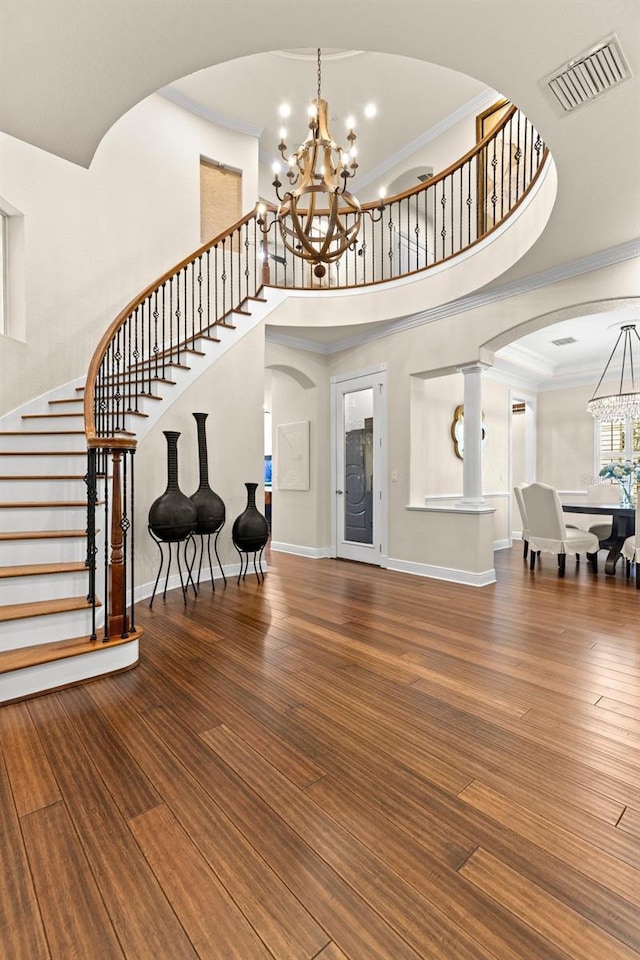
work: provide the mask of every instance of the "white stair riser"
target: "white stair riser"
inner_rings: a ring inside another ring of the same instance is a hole
[[[75,538],[4,541],[0,542],[0,552],[3,566],[10,566],[37,563],[47,563],[84,561],[86,557],[86,537]]]
[[[88,635],[91,633],[91,609],[82,609],[76,611],[32,617],[3,623],[0,626],[0,650],[16,649],[52,641]]]
[[[82,479],[76,480],[61,480],[53,481],[46,477],[39,480],[17,480],[0,476],[0,502],[32,502],[38,500],[64,501],[69,500],[78,501],[86,498],[86,485]]]
[[[69,409],[63,413],[54,411],[48,412],[38,416],[31,415],[27,418],[23,418],[21,422],[20,429],[28,432],[39,431],[70,430],[84,430],[84,419],[82,409],[77,410]]]
[[[0,474],[4,477],[27,475],[49,476],[54,475],[85,475],[87,467],[87,456],[86,451],[72,455],[49,456],[45,454],[28,456],[22,456],[18,453],[14,455],[0,456]]]
[[[0,507],[0,530],[6,532],[32,530],[38,530],[85,529],[87,524],[87,508],[83,507],[63,508],[40,507],[32,508],[18,508]]]
[[[60,599],[71,596],[79,596],[86,595],[88,588],[88,571],[65,573],[46,575],[4,578],[0,578],[0,605],[7,605],[51,599]]]
[[[137,639],[128,643],[102,649],[76,657],[71,657],[0,675],[0,703],[25,698],[44,690],[50,690],[94,677],[124,669],[136,663],[139,653]]]
[[[77,398],[73,398],[73,402],[57,403],[48,403],[46,407],[41,411],[34,411],[34,414],[37,415],[43,412],[54,414],[67,413],[78,413],[83,414],[83,403],[82,394],[78,394]],[[67,399],[71,401],[71,396]]]
[[[58,451],[86,451],[86,442],[84,433],[60,434],[53,433],[51,427],[51,436],[35,432],[36,426],[31,429],[25,427],[25,434],[0,434],[0,451],[48,451],[54,449]]]

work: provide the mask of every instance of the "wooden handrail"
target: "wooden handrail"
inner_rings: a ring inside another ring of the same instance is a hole
[[[88,371],[84,396],[84,418],[87,443],[90,447],[122,449],[135,447],[135,440],[116,436],[100,436],[96,428],[95,407],[97,378],[108,348],[129,317],[168,282],[177,277],[199,258],[224,242],[252,221],[257,219],[257,213],[255,208],[239,220],[234,225],[194,251],[151,283],[118,314],[103,335],[93,355]],[[482,155],[506,128],[519,111],[513,104],[498,125],[455,162],[428,180],[383,201],[372,201],[362,204],[362,211],[371,214],[430,190]],[[438,262],[450,259],[484,239],[511,215],[534,184],[548,156],[548,149],[545,145],[535,171],[517,199],[494,223],[460,248],[440,257]],[[387,281],[389,277],[373,278],[358,283],[341,285],[346,289],[350,286],[374,285]],[[263,262],[262,282],[266,285],[270,282],[266,256]],[[426,264],[413,270],[408,270],[398,274],[396,278],[426,269],[433,264]],[[264,208],[272,214],[277,210],[277,204],[265,203]],[[317,209],[318,215],[329,214],[328,210]],[[261,237],[266,246],[266,234],[263,227]],[[229,311],[238,305],[230,304]],[[136,370],[133,365],[129,370]]]
[[[233,225],[183,259],[180,263],[168,270],[157,279],[152,282],[123,308],[107,329],[98,344],[90,362],[85,385],[83,408],[86,440],[89,447],[135,447],[136,443],[135,439],[129,442],[111,437],[106,438],[97,436],[95,422],[95,387],[97,375],[107,349],[118,330],[126,320],[145,300],[165,283],[200,256],[231,235],[255,217],[255,210],[244,216]]]

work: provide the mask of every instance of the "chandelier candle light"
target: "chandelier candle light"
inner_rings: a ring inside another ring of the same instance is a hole
[[[622,325],[615,345],[592,397],[587,404],[587,410],[592,414],[594,418],[603,421],[623,421],[629,419],[640,419],[640,392],[637,388],[634,368],[633,349],[636,340],[640,346],[640,339],[635,324]],[[622,343],[622,364],[620,374],[619,388],[617,393],[598,396],[598,392],[616,352]]]
[[[287,168],[288,188],[283,194],[277,164],[274,168],[275,177],[273,185],[280,203],[274,221],[267,227],[265,219],[266,208],[260,204],[258,221],[264,234],[277,221],[284,246],[292,254],[309,263],[316,278],[320,279],[326,275],[326,265],[338,260],[347,250],[354,247],[360,230],[363,213],[358,199],[347,190],[347,182],[355,176],[358,166],[354,144],[356,136],[351,125],[347,139],[350,145],[346,150],[336,144],[329,129],[328,120],[328,104],[321,96],[321,50],[317,49],[317,94],[309,109],[309,132],[305,141],[293,154],[287,157],[286,130],[281,130],[281,139],[278,148]]]

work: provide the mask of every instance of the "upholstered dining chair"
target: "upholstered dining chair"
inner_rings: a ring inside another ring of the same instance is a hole
[[[609,483],[598,483],[596,484],[590,484],[587,488],[587,504],[608,504],[617,502],[619,498],[618,485]],[[597,522],[590,523],[588,527],[589,532],[593,533],[597,536],[600,543],[606,541],[611,537],[613,520],[601,517]]]
[[[626,570],[627,580],[630,576],[631,566],[635,562],[635,570],[636,588],[640,590],[640,492],[637,496],[635,515],[635,534],[627,538],[624,542],[621,552],[626,562]]]
[[[559,496],[555,488],[543,483],[535,482],[525,487],[522,492],[528,521],[530,564],[531,572],[535,569],[536,551],[556,554],[558,559],[558,575],[563,578],[565,571],[566,553],[575,553],[577,561],[581,552],[585,552],[595,575],[597,571],[597,557],[599,542],[596,535],[588,531],[566,526]]]
[[[528,551],[529,531],[525,505],[522,493],[525,484],[521,484],[514,486],[514,494],[519,513],[521,518],[522,528],[523,552],[523,559],[527,559]]]

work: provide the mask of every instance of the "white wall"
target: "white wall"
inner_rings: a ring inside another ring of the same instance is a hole
[[[159,551],[147,532],[148,512],[153,501],[165,491],[167,478],[165,430],[178,430],[181,434],[178,445],[179,487],[187,495],[194,493],[199,483],[197,431],[192,412],[208,412],[206,425],[210,487],[223,498],[226,506],[226,522],[217,544],[223,565],[236,564],[240,561],[231,540],[232,522],[246,507],[245,482],[259,482],[256,503],[262,513],[264,509],[263,397],[264,393],[264,328],[261,324],[248,333],[218,359],[164,414],[152,431],[140,442],[136,454],[136,580],[138,585],[153,584],[158,569]],[[175,563],[172,574],[177,574]]]
[[[26,303],[26,341],[3,336],[0,340],[0,415],[49,389],[83,375],[100,336],[125,304],[151,281],[200,246],[199,163],[201,153],[243,170],[243,207],[248,210],[254,205],[257,188],[257,140],[218,127],[190,114],[157,94],[140,103],[119,120],[104,138],[88,171],[5,135],[0,135],[1,197],[24,214]]]
[[[585,407],[593,391],[593,385],[572,388],[539,393],[537,402],[538,418],[537,480],[550,484],[562,491],[574,491],[585,492],[594,475],[594,419]]]
[[[271,398],[273,431],[280,424],[305,420],[310,421],[310,489],[306,491],[290,491],[274,488],[272,492],[272,541],[277,544],[286,544],[326,552],[330,544],[329,515],[330,456],[329,381],[325,357],[273,343],[266,343],[266,361],[271,377]],[[274,462],[274,478],[278,466]],[[274,449],[274,460],[278,453]]]

